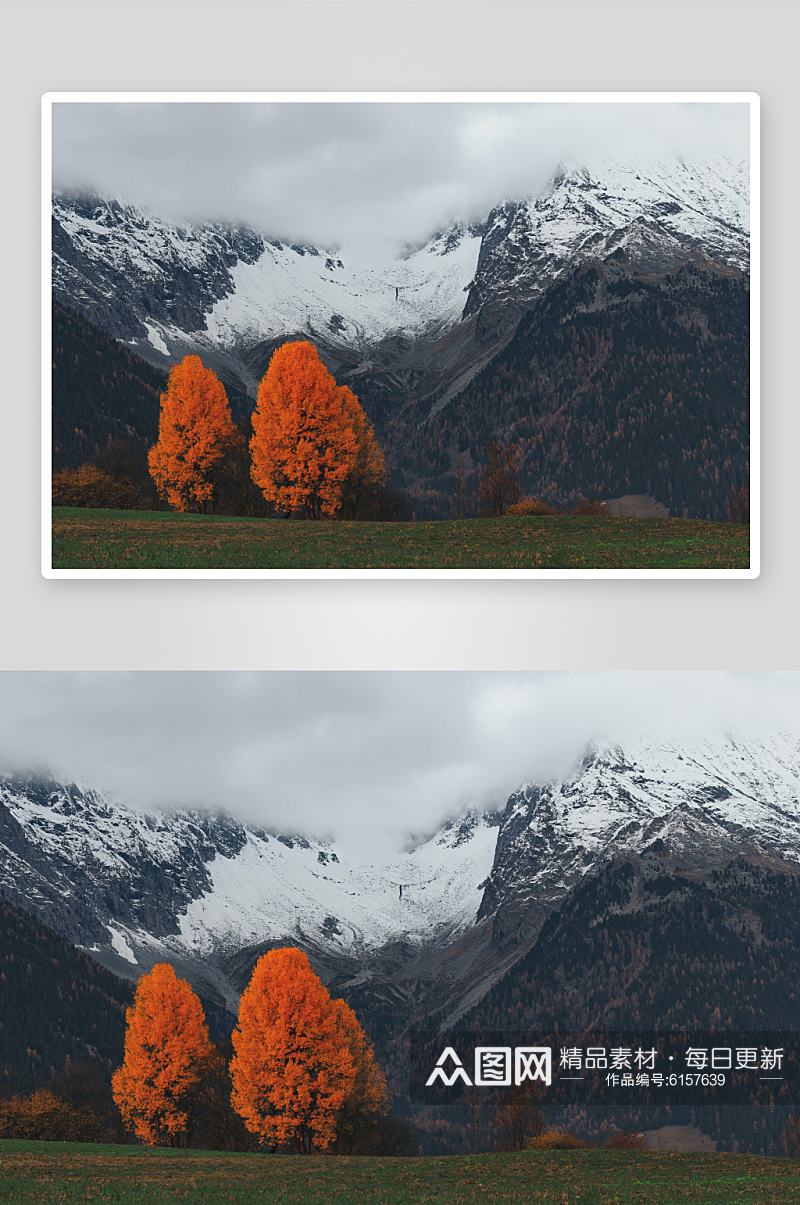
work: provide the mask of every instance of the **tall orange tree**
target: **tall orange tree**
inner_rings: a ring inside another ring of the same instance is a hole
[[[312,969],[305,954],[293,947],[273,950],[259,958],[249,984],[241,998],[238,1025],[232,1036],[235,1053],[231,1063],[232,1103],[250,1131],[273,1146],[292,1141],[297,1154],[327,1148],[336,1137],[336,1118],[358,1075],[349,1044],[327,990]]]
[[[148,1145],[179,1145],[190,1136],[193,1110],[206,1065],[213,1054],[201,1003],[187,982],[177,978],[171,964],[164,963],[155,966],[138,980],[133,1007],[128,1009],[124,1062],[111,1079],[113,1095],[127,1125],[133,1126],[137,1135]]]
[[[350,388],[338,385],[324,365],[310,342],[295,342],[282,345],[274,353],[259,389],[257,407],[251,419],[254,432],[251,442],[252,476],[266,498],[288,512],[302,508],[309,518],[332,517],[340,507],[345,484],[352,481],[361,454],[364,469],[378,480],[385,476],[382,453],[375,442],[372,428]]]
[[[203,511],[214,500],[215,475],[236,434],[225,389],[212,370],[205,368],[199,356],[187,355],[180,364],[175,365],[170,372],[166,392],[162,394],[158,442],[148,451],[150,473],[160,494],[178,511]]]

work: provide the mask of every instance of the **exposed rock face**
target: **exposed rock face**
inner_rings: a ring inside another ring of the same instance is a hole
[[[749,193],[744,167],[718,156],[703,163],[657,162],[635,166],[604,161],[588,166],[570,164],[559,167],[543,197],[504,203],[492,211],[487,221],[477,268],[464,313],[481,315],[480,326],[487,334],[492,327],[514,330],[522,313],[559,275],[587,260],[602,260],[621,254],[639,270],[661,275],[698,256],[743,271],[749,270]]]
[[[160,327],[175,328],[187,333],[206,329],[206,316],[216,302],[236,291],[232,270],[238,263],[253,264],[264,252],[263,238],[248,228],[216,224],[175,226],[126,203],[94,196],[58,194],[53,201],[53,291],[56,299],[78,310],[108,333],[127,342],[148,341],[148,335]],[[157,350],[160,340],[154,332],[149,341]]]

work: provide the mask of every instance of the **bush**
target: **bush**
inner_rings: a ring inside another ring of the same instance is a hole
[[[556,508],[551,506],[542,500],[538,499],[523,499],[519,502],[511,505],[506,509],[506,515],[517,517],[534,515],[539,516],[558,516],[561,512]]]
[[[118,480],[89,462],[76,469],[64,469],[52,474],[52,504],[58,506],[66,506],[121,509],[139,509],[142,503],[142,491],[133,483],[126,480]]]
[[[594,516],[609,517],[609,512],[606,503],[598,499],[590,499],[580,498],[570,513],[574,516]]]
[[[569,1132],[553,1131],[548,1131],[537,1137],[530,1138],[526,1145],[526,1150],[565,1150],[588,1149],[589,1145],[586,1141]]]
[[[102,1124],[88,1106],[75,1107],[45,1089],[40,1089],[26,1098],[16,1096],[10,1099],[0,1100],[0,1137],[56,1141],[93,1142],[102,1140],[104,1133]]]
[[[626,1150],[641,1151],[650,1149],[642,1134],[628,1129],[621,1131],[615,1131],[603,1144],[603,1149],[608,1151],[615,1150]]]

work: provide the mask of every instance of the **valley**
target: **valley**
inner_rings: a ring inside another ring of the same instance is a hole
[[[473,481],[492,439],[514,442],[523,490],[565,507],[580,498],[648,494],[677,517],[723,520],[729,490],[749,477],[749,196],[747,167],[717,154],[700,161],[561,163],[540,197],[501,200],[480,223],[457,222],[394,259],[369,265],[348,262],[336,248],[285,242],[240,225],[179,226],[112,197],[57,193],[53,213],[53,298],[149,365],[162,373],[187,354],[197,354],[226,384],[236,418],[246,423],[272,352],[284,341],[310,340],[339,382],[351,386],[374,424],[396,486],[410,491],[417,519],[452,517],[452,476],[457,459]],[[60,367],[54,377],[55,466],[101,449],[114,424],[79,415],[63,393]],[[140,413],[126,418],[128,435],[145,443],[152,438],[152,403],[144,393]]]
[[[0,789],[0,838],[4,852],[0,890],[8,901],[29,911],[119,975],[131,979],[166,957],[201,990],[232,1010],[259,952],[277,945],[296,944],[308,952],[327,984],[342,994],[388,993],[403,1002],[408,1021],[437,1015],[451,1024],[475,1005],[499,978],[533,949],[548,918],[561,914],[584,883],[622,862],[646,877],[677,876],[688,883],[706,882],[740,858],[793,881],[800,866],[800,753],[793,739],[772,733],[764,738],[680,746],[642,740],[625,750],[601,742],[589,748],[569,781],[523,786],[495,813],[468,812],[384,864],[366,865],[337,844],[252,828],[223,813],[186,812],[142,813],[90,788],[55,780],[5,778]]]
[[[419,1029],[471,1032],[531,1031],[800,1029],[796,987],[800,890],[800,746],[789,734],[768,731],[678,742],[640,737],[621,745],[598,738],[570,773],[558,781],[523,784],[494,812],[467,811],[386,859],[355,858],[341,843],[250,826],[220,811],[142,812],[84,784],[43,777],[5,776],[0,787],[0,894],[7,901],[14,940],[41,921],[49,928],[23,938],[31,944],[67,942],[120,982],[120,991],[157,962],[169,961],[200,993],[215,1033],[224,1036],[234,1024],[239,998],[261,953],[287,944],[304,950],[330,992],[350,1002],[373,1041],[396,1098],[408,1097],[408,1036]],[[448,1110],[415,1109],[415,1122],[428,1154],[458,1150],[460,1124]],[[677,1111],[676,1124],[697,1124],[726,1150],[745,1141],[737,1111],[706,1116],[705,1109]],[[113,1049],[116,1001],[93,986],[83,970],[70,971],[105,1019],[104,1049]],[[777,1154],[786,1117],[777,1110],[754,1151]],[[602,1135],[602,1119],[570,1114],[565,1123]],[[647,1109],[629,1120],[640,1129],[661,1124]],[[40,1041],[56,1052],[66,1038],[47,1037],[44,1019]],[[73,1024],[72,1047],[79,1052],[87,1037]]]

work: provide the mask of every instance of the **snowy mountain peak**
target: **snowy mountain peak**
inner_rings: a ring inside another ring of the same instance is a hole
[[[0,894],[29,910],[119,973],[131,976],[165,958],[224,999],[232,1000],[231,967],[240,978],[260,950],[282,944],[301,945],[331,975],[360,976],[386,959],[429,977],[432,984],[451,984],[456,996],[478,975],[494,977],[534,942],[543,923],[587,876],[623,859],[646,875],[707,876],[742,857],[794,875],[800,868],[800,741],[773,730],[759,735],[593,741],[573,773],[559,780],[526,784],[513,793],[500,813],[466,812],[414,847],[371,865],[339,844],[248,826],[229,816],[190,810],[166,813],[136,811],[102,793],[46,778],[5,777],[0,782]]]
[[[675,159],[629,164],[603,159],[594,162],[562,162],[541,196],[502,200],[480,226],[456,220],[433,235],[423,247],[406,248],[397,259],[369,265],[351,264],[344,253],[306,242],[290,243],[242,226],[217,223],[175,224],[118,199],[61,193],[53,197],[53,295],[161,367],[191,351],[210,357],[238,374],[251,393],[256,385],[246,358],[253,348],[300,336],[360,357],[367,366],[377,349],[386,348],[402,362],[432,353],[443,337],[476,315],[484,315],[475,335],[494,349],[509,337],[520,317],[560,275],[587,260],[616,256],[640,269],[668,272],[692,257],[730,272],[749,270],[749,180],[747,166],[713,154],[696,163]],[[462,381],[468,364],[472,373],[485,359],[470,335],[459,349],[442,344],[447,380]]]

